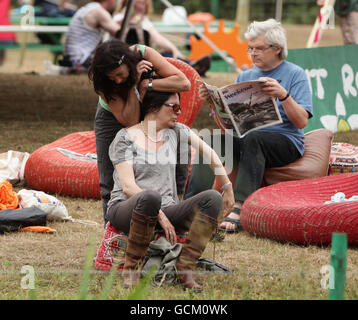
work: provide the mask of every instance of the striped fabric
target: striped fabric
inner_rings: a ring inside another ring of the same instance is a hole
[[[78,10],[71,20],[68,31],[65,46],[65,55],[68,55],[72,61],[77,61],[78,64],[83,64],[96,48],[101,41],[105,30],[98,28],[94,29],[88,26],[84,21],[84,17],[91,11],[101,6],[98,2],[91,2],[86,5]]]

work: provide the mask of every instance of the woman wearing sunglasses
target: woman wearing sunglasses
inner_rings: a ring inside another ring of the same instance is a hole
[[[188,236],[176,265],[178,273],[178,281],[186,288],[200,292],[201,288],[193,278],[193,271],[198,260],[218,223],[219,215],[223,206],[223,216],[228,215],[234,203],[234,199],[232,187],[219,158],[215,152],[192,131],[186,126],[176,121],[181,111],[178,93],[173,93],[152,91],[146,93],[141,106],[144,116],[143,121],[133,126],[119,131],[109,149],[109,155],[115,168],[114,181],[114,186],[108,206],[108,218],[112,226],[122,231],[129,232],[123,272],[124,286],[129,287],[135,286],[140,275],[141,264],[153,235],[155,228],[164,231],[166,239],[172,244],[177,243],[176,233],[181,234],[188,231]],[[193,145],[202,156],[209,162],[211,167],[223,185],[223,195],[214,190],[208,190],[184,201],[179,201],[176,190],[176,179],[175,171],[177,159],[178,131],[180,135],[180,145]]]

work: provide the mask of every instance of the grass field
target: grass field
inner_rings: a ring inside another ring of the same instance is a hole
[[[245,232],[233,235],[226,235],[224,242],[214,244],[210,242],[204,255],[230,268],[233,272],[228,275],[202,274],[197,275],[205,290],[202,294],[192,294],[185,292],[178,286],[151,288],[146,299],[272,299],[276,300],[307,299],[328,299],[328,290],[322,288],[320,269],[325,265],[329,264],[330,248],[318,246],[301,246],[257,237]],[[96,221],[98,226],[88,226],[77,223],[49,223],[48,226],[57,230],[56,234],[43,234],[15,232],[0,236],[0,299],[27,299],[33,297],[28,290],[21,289],[21,281],[23,276],[20,272],[24,265],[31,265],[35,271],[35,287],[34,291],[36,299],[78,299],[90,239],[94,240],[94,247],[96,251],[104,234],[100,201],[59,196],[72,218]],[[0,124],[1,130],[0,153],[10,150],[32,152],[39,147],[72,132],[93,130],[93,122],[97,98],[85,76],[41,76],[6,72],[10,68],[7,64],[0,74]],[[358,299],[358,252],[356,248],[348,248],[346,299]],[[107,274],[91,269],[87,298],[99,299],[106,283]],[[210,110],[204,104],[194,125],[196,129],[217,127],[208,115]],[[127,299],[129,291],[122,288],[121,277],[116,276],[107,299]],[[215,74],[209,73],[206,81],[219,86],[232,82],[236,78],[236,74]],[[358,145],[358,131],[335,134],[335,141],[343,141]],[[40,61],[37,55],[30,61]],[[15,61],[17,57],[8,57]],[[16,192],[22,188],[16,187]],[[31,67],[25,71],[32,71]]]

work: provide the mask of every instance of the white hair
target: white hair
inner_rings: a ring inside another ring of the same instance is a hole
[[[269,45],[281,47],[281,51],[279,56],[282,60],[286,59],[288,53],[287,46],[287,41],[286,32],[284,28],[282,27],[281,23],[272,18],[265,21],[260,22],[256,21],[252,22],[248,27],[247,31],[245,34],[245,38],[248,40],[252,40],[256,38],[261,35],[265,35],[265,42]]]

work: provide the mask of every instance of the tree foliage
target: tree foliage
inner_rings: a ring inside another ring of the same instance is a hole
[[[308,24],[313,24],[318,12],[318,8],[316,5],[316,1],[308,0],[283,0],[282,21],[287,23]],[[276,0],[250,0],[250,20],[263,20],[275,17]],[[206,12],[211,12],[211,4],[213,0],[202,1],[200,0],[169,0],[171,4],[176,5],[184,6],[189,14],[199,11]],[[238,0],[218,0],[219,4],[218,18],[223,18],[227,20],[234,20],[235,18]],[[152,0],[154,12],[157,13],[162,13],[166,7],[160,0]]]

